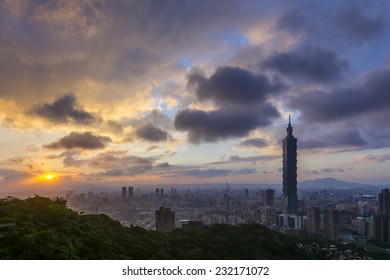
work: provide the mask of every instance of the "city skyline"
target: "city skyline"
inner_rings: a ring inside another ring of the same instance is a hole
[[[16,1],[0,2],[0,191],[71,186],[119,186],[156,184],[259,183],[282,183],[282,161],[281,150],[287,118],[291,114],[295,132],[298,137],[298,181],[331,177],[346,181],[373,184],[388,184],[390,179],[388,172],[390,156],[390,129],[388,125],[390,102],[390,53],[388,49],[390,24],[386,14],[390,4],[383,1],[332,1],[325,3],[314,1],[128,1],[108,2],[104,1]]]

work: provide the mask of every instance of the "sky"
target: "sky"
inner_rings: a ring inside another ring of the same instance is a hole
[[[290,114],[294,135],[298,140],[298,181],[328,177],[359,183],[386,184],[390,183],[390,38],[389,1],[287,1],[173,0],[159,1],[137,0],[110,1],[40,0],[0,0],[0,191],[64,187],[170,184],[245,183],[281,183],[282,143]]]

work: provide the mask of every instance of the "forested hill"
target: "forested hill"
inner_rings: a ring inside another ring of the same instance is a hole
[[[0,229],[0,259],[146,259],[310,259],[319,257],[298,249],[293,239],[257,224],[229,225],[214,225],[185,230],[178,229],[169,233],[149,231],[139,227],[124,227],[118,222],[105,215],[81,215],[66,207],[66,201],[60,198],[52,199],[37,196],[23,200],[11,197],[0,199],[0,224],[14,223],[16,225]]]

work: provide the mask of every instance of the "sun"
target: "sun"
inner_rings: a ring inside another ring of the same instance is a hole
[[[46,173],[45,173],[40,176],[43,180],[47,181],[51,181],[59,176],[56,173],[52,172],[48,172]]]

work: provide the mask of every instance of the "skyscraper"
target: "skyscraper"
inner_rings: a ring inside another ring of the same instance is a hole
[[[126,202],[127,200],[127,188],[126,187],[122,187],[122,202]]]
[[[128,187],[128,200],[131,201],[133,200],[134,192],[134,187],[130,187],[132,186]]]
[[[311,207],[308,209],[307,216],[307,227],[309,236],[314,237],[320,237],[320,208],[318,207]]]
[[[390,190],[386,188],[384,189],[382,189],[378,196],[378,210],[379,214],[390,215]]]
[[[339,236],[339,211],[334,209],[326,209],[324,212],[324,238],[335,241],[338,240]]]
[[[171,208],[160,207],[159,209],[155,211],[156,219],[156,231],[162,231],[167,232],[171,231],[175,229],[175,212],[170,209]]]
[[[274,190],[272,189],[269,189],[265,190],[265,205],[268,206],[272,207],[274,204]]]
[[[378,196],[378,214],[374,215],[374,220],[373,218],[374,226],[374,241],[381,243],[390,243],[390,190],[386,188],[382,189]]]
[[[289,117],[289,121],[287,129],[287,134],[283,141],[283,214],[298,214],[297,188],[297,139],[292,135],[293,129],[291,125],[290,116]]]

